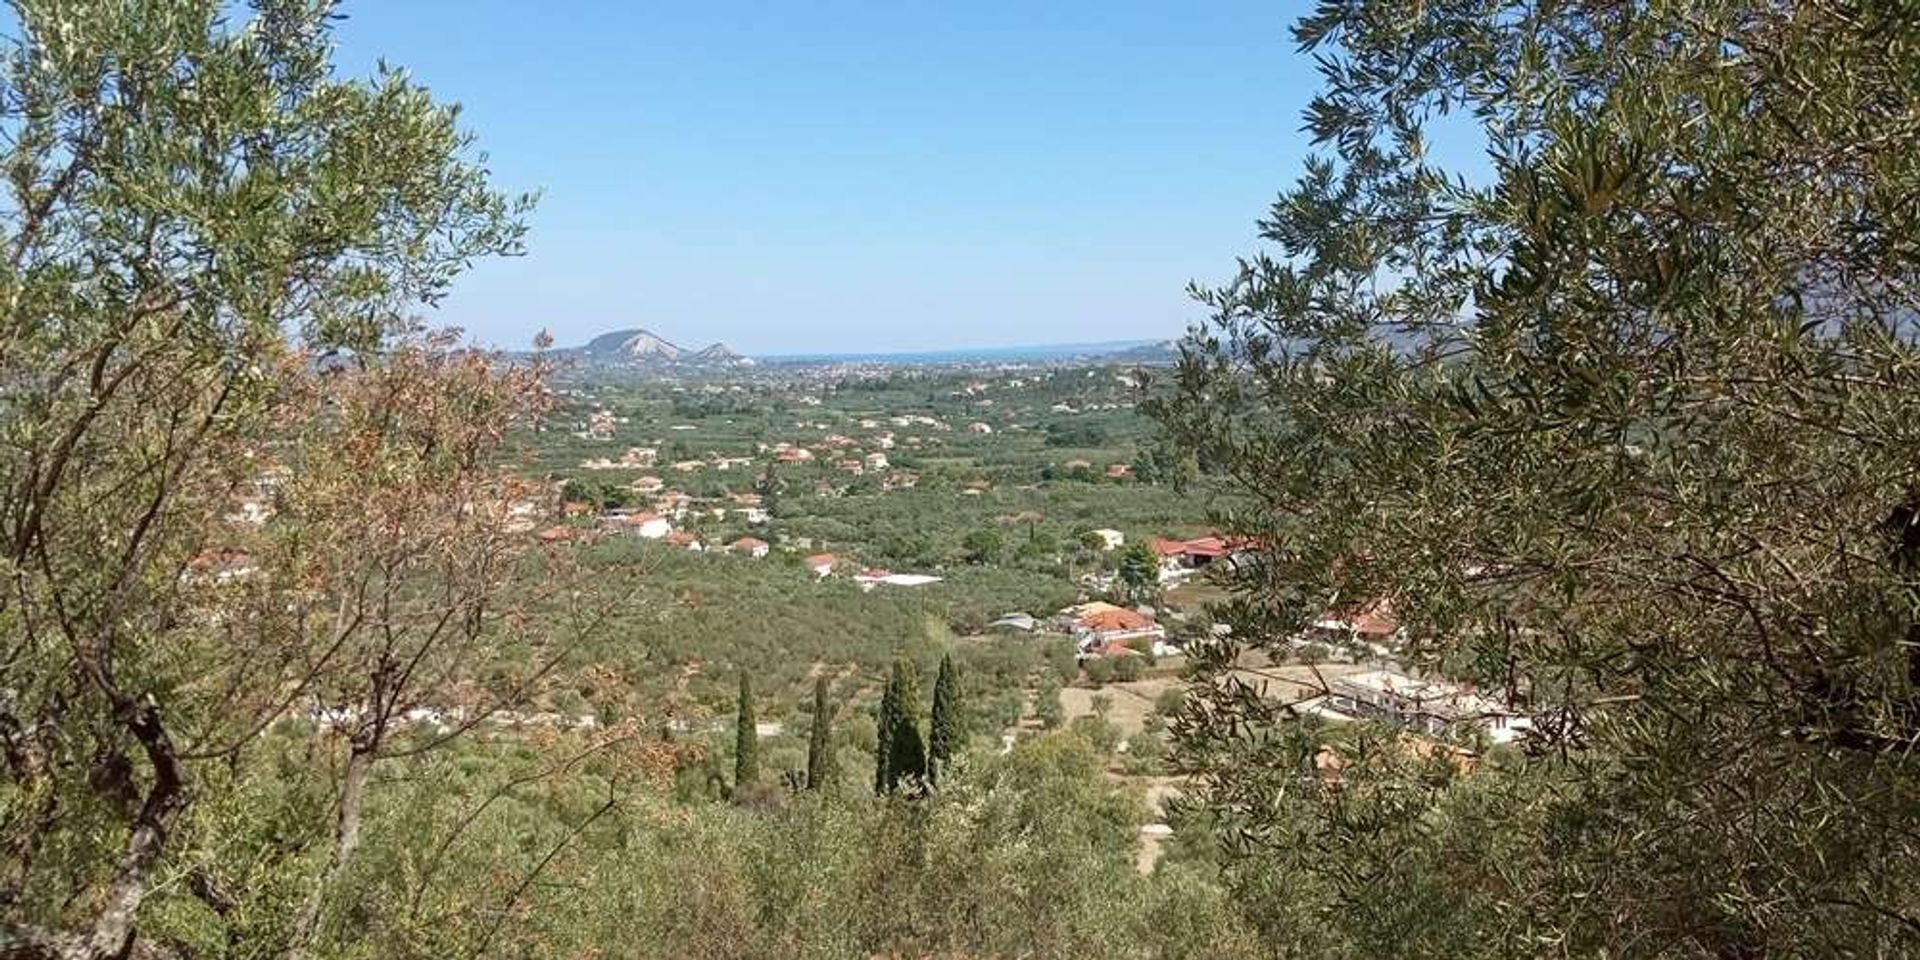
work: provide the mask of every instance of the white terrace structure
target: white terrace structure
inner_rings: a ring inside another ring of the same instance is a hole
[[[1348,716],[1381,719],[1433,736],[1467,727],[1479,728],[1494,744],[1515,741],[1530,724],[1530,720],[1500,701],[1446,681],[1417,678],[1387,670],[1372,670],[1330,680],[1326,706]]]

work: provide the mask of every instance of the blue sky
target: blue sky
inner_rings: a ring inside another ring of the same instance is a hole
[[[338,32],[340,69],[361,74],[383,55],[464,108],[503,188],[543,190],[526,258],[479,264],[436,317],[497,346],[522,346],[543,326],[568,345],[609,329],[642,325],[685,345],[721,340],[746,353],[864,351],[1170,337],[1200,315],[1183,292],[1188,280],[1219,281],[1254,244],[1254,222],[1297,173],[1305,150],[1299,114],[1317,79],[1286,36],[1299,5],[1283,3],[1007,2],[632,3],[613,0],[348,0]]]

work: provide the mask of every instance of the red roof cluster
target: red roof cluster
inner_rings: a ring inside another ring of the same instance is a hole
[[[1151,619],[1135,611],[1121,608],[1098,611],[1082,618],[1078,624],[1088,629],[1102,633],[1145,629],[1154,623]]]
[[[1235,547],[1219,536],[1206,536],[1188,540],[1178,540],[1163,538],[1154,538],[1149,541],[1149,548],[1161,556],[1178,556],[1187,555],[1214,558],[1225,556]]]

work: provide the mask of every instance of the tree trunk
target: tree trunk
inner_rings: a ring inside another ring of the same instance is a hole
[[[376,748],[374,738],[356,739],[351,746],[343,776],[341,796],[336,828],[336,843],[327,868],[311,890],[301,919],[288,950],[289,960],[298,960],[317,934],[326,891],[332,887],[360,845],[365,791],[373,763]]]
[[[68,960],[110,960],[128,956],[132,950],[139,911],[148,890],[153,868],[163,853],[169,831],[188,801],[180,762],[154,704],[150,701],[121,708],[128,728],[140,742],[153,767],[153,782],[146,794],[115,875],[89,935],[68,945],[65,955]]]

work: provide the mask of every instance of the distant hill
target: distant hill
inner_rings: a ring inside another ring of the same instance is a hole
[[[1171,363],[1179,358],[1178,341],[1172,340],[1165,340],[1146,343],[1108,354],[1101,358],[1111,362],[1152,364]]]
[[[763,362],[780,365],[803,365],[827,363],[863,363],[917,365],[1086,362],[1105,363],[1167,363],[1178,357],[1172,340],[1137,341],[1129,340],[1091,343],[1070,343],[957,348],[918,351],[814,353],[762,357]]]
[[[583,346],[558,352],[589,363],[628,366],[687,366],[714,367],[751,365],[753,361],[736,353],[720,342],[696,350],[682,347],[646,329],[635,328],[608,332],[595,337]]]
[[[553,351],[552,355],[577,361],[583,365],[663,372],[694,372],[751,367],[763,362],[779,366],[800,366],[841,363],[866,363],[916,365],[1088,362],[1134,364],[1164,364],[1177,358],[1176,340],[1122,341],[971,348],[891,353],[828,353],[748,358],[717,342],[698,349],[686,348],[642,327],[611,331],[594,337],[584,345]]]

